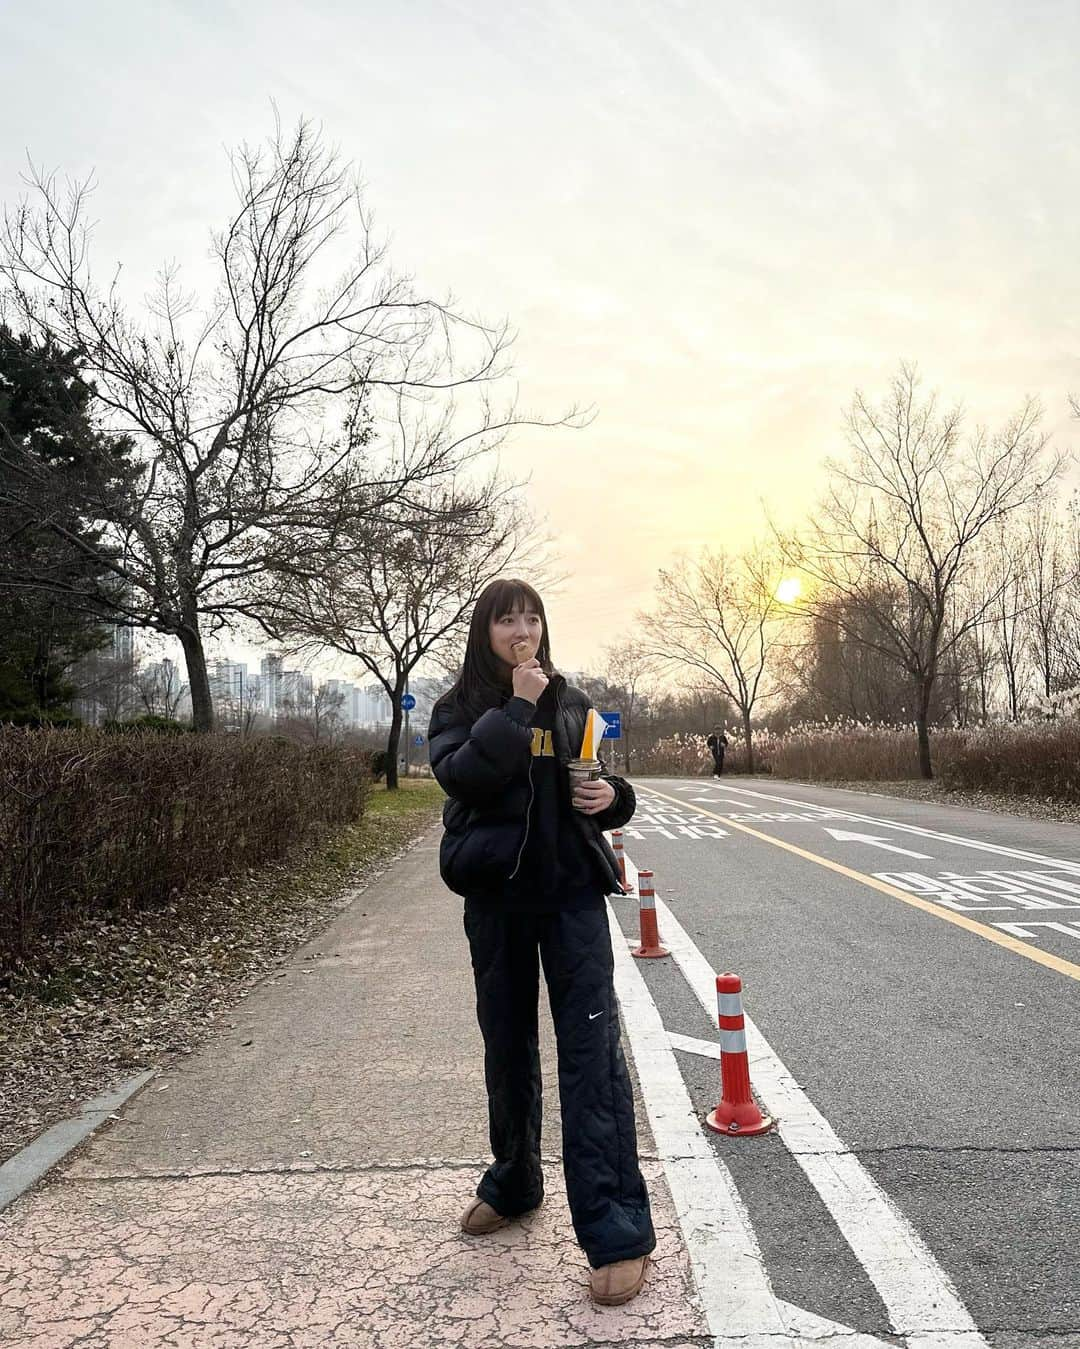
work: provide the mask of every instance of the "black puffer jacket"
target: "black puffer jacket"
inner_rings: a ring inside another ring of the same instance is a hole
[[[447,704],[438,704],[429,727],[430,760],[435,776],[449,797],[443,812],[444,834],[440,851],[440,870],[447,887],[461,895],[497,898],[515,874],[525,846],[532,795],[532,728],[503,707],[491,708],[472,724],[466,714]],[[569,807],[571,792],[566,764],[581,748],[590,700],[557,673],[550,679],[557,709],[553,729],[554,751],[560,767],[560,786],[569,809],[593,856],[597,883],[603,894],[622,891],[616,861],[602,831],[623,826],[634,814],[636,799],[631,785],[620,777],[604,774],[615,790],[615,799],[607,810],[591,817]]]

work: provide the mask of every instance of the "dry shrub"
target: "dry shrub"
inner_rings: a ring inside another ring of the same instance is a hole
[[[918,748],[914,728],[905,726],[864,725],[852,722],[799,725],[784,734],[755,737],[755,750],[763,768],[779,777],[824,781],[894,781],[919,777]]]
[[[697,776],[712,771],[713,760],[703,737],[684,733],[661,739],[647,748],[634,750],[634,768],[637,773],[648,775],[671,776]]]
[[[931,730],[931,752],[935,774],[944,786],[1048,797],[1065,801],[1080,801],[1080,721],[1067,721]],[[839,723],[797,726],[782,734],[757,733],[754,740],[756,771],[786,778],[814,781],[900,781],[920,778],[915,727]],[[728,751],[724,772],[746,771],[745,748],[735,739]]]
[[[936,776],[944,786],[1038,796],[1064,801],[1080,801],[1080,720],[1068,720],[931,731],[931,752]],[[781,734],[759,731],[754,734],[755,773],[790,779],[829,782],[914,780],[920,778],[916,734],[914,726],[866,725],[850,721],[799,725]],[[640,773],[676,776],[706,776],[712,773],[712,761],[703,736],[684,734],[661,739],[652,747],[635,751],[635,766]],[[725,759],[724,775],[749,771],[745,743],[737,734],[731,736]]]
[[[737,735],[730,736],[724,760],[724,774],[744,774],[749,772],[749,760],[745,741]],[[770,753],[773,736],[766,732],[758,731],[753,736],[754,768],[755,774],[766,774],[772,771]]]
[[[913,728],[868,726],[849,722],[801,725],[781,735],[762,730],[754,731],[754,773],[821,781],[862,780],[895,780],[918,777],[917,745]],[[659,740],[654,746],[635,752],[635,767],[641,773],[677,776],[707,776],[713,773],[713,762],[703,735],[681,734]],[[750,769],[745,741],[738,733],[731,733],[724,763],[724,775],[746,773]]]
[[[122,914],[157,906],[197,885],[226,877],[282,856],[324,828],[356,820],[363,811],[367,757],[361,752],[221,735],[162,736],[147,732],[115,736],[101,732],[0,727],[0,955],[24,951],[36,933],[57,932],[85,912],[106,910]]]
[[[979,788],[1080,803],[1080,721],[1069,721],[992,726],[965,733],[950,733],[947,752],[941,754],[937,769],[940,780],[946,787]]]

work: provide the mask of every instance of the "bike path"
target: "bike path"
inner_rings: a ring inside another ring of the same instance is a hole
[[[864,1168],[896,1203],[955,1285],[988,1344],[1080,1346],[1080,1285],[1075,1270],[1075,1232],[1080,1229],[1080,1119],[1077,1080],[1080,986],[1067,972],[1071,925],[1080,915],[1073,892],[1080,867],[1080,831],[1002,816],[740,777],[732,781],[640,779],[638,814],[626,833],[632,861],[655,870],[658,891],[713,969],[733,969],[744,977],[748,1010],[788,1068]],[[805,1302],[812,1290],[824,1315],[858,1300],[868,1329],[886,1332],[845,1243],[777,1140],[758,1140],[756,1156],[746,1147],[723,1152],[744,1195],[781,1295]],[[708,1040],[705,1015],[678,973],[658,963],[646,976],[669,1029]],[[940,918],[932,905],[979,926],[1009,923],[1020,945],[1062,963],[1065,972]],[[715,1092],[715,1061],[682,1052],[678,1058],[696,1105],[706,1109]],[[919,909],[854,877],[861,874],[924,900]],[[879,839],[918,858],[831,830]],[[622,906],[623,929],[632,932],[637,916]],[[1061,920],[1062,930],[1034,924]]]

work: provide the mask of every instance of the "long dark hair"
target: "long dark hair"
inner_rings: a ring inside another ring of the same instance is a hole
[[[455,684],[439,701],[440,705],[450,705],[461,710],[474,719],[488,709],[499,705],[511,690],[505,668],[490,647],[490,629],[491,621],[514,611],[535,611],[542,620],[542,635],[536,656],[546,673],[553,674],[547,618],[542,599],[536,590],[524,580],[508,578],[491,582],[479,596],[471,618],[462,670]]]

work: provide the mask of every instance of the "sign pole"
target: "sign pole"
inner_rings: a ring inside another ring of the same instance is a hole
[[[409,777],[410,757],[410,719],[411,701],[409,695],[409,683],[407,675],[406,682],[405,697],[403,701],[405,708],[405,778]]]
[[[401,697],[400,707],[405,712],[404,735],[405,750],[403,755],[406,776],[408,776],[410,764],[410,714],[416,705],[416,699],[408,690],[408,680],[406,680],[406,692]]]

